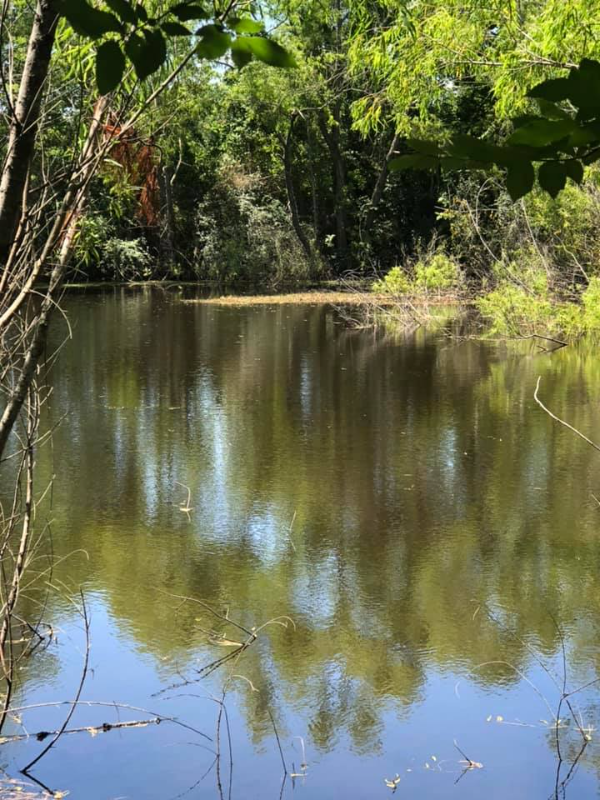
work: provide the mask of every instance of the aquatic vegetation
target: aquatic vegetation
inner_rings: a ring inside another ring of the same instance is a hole
[[[476,306],[490,325],[488,334],[498,336],[519,337],[536,335],[559,336],[572,340],[586,334],[597,334],[600,330],[600,278],[592,277],[585,289],[572,291],[565,300],[556,288],[551,288],[547,273],[541,270],[528,270],[516,273],[509,268],[504,273],[496,287],[476,301]],[[515,279],[515,274],[519,274],[519,283]]]

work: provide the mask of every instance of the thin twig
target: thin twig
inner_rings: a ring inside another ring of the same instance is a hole
[[[537,404],[553,419],[573,432],[591,446],[598,451],[600,451],[600,446],[595,443],[574,427],[554,414],[543,404],[538,395],[541,381],[541,376],[538,376],[536,387],[534,394],[534,398]]]

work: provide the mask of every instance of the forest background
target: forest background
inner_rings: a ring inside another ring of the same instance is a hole
[[[389,159],[407,150],[406,138],[467,134],[501,141],[512,130],[508,119],[531,109],[527,88],[599,54],[598,2],[542,0],[382,2],[288,2],[263,4],[256,16],[296,58],[296,69],[276,71],[256,59],[239,70],[229,55],[192,65],[136,126],[135,138],[95,177],[77,236],[77,249],[70,267],[70,279],[138,280],[148,278],[210,279],[226,284],[280,285],[354,272],[361,275],[381,274],[398,264],[405,267],[431,249],[442,250],[461,264],[468,278],[491,277],[500,262],[525,270],[548,262],[571,280],[589,279],[598,260],[597,224],[598,206],[596,173],[590,169],[581,187],[572,183],[557,201],[537,191],[523,204],[513,205],[497,174],[415,171],[389,174]],[[65,25],[59,34],[52,66],[52,111],[44,117],[37,158],[66,163],[72,158],[73,125],[81,114],[80,99],[95,96],[94,45]],[[23,57],[31,22],[31,3],[10,3],[11,19],[4,19],[13,58]],[[147,94],[160,84],[186,40],[173,38],[168,59],[144,84]],[[11,74],[20,74],[20,64],[11,62]]]
[[[504,0],[484,4],[475,0],[412,2],[288,2],[246,9],[295,57],[295,69],[275,70],[263,62],[238,63],[226,52],[212,61],[198,60],[165,92],[93,178],[79,223],[68,276],[71,281],[172,279],[209,280],[224,286],[281,288],[349,275],[371,279],[393,271],[381,288],[397,294],[415,288],[489,293],[485,301],[500,333],[514,332],[525,323],[570,335],[596,326],[599,203],[597,172],[591,165],[580,185],[572,179],[556,200],[539,188],[514,204],[505,187],[502,169],[458,171],[436,170],[389,171],[389,162],[409,149],[410,137],[436,139],[464,134],[499,142],[511,133],[514,116],[532,112],[528,88],[600,54],[598,1]],[[42,172],[42,160],[66,171],[73,156],[74,127],[86,112],[79,100],[95,95],[94,42],[79,36],[65,23],[58,34],[51,74],[51,101],[41,127],[32,175]],[[25,53],[17,38],[29,34],[31,11],[29,3],[11,3],[10,31],[13,54]],[[188,41],[172,36],[166,62],[143,82],[145,98],[162,82]],[[566,301],[583,297],[588,312],[585,318]]]

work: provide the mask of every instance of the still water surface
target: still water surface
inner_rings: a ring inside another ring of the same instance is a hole
[[[600,752],[595,733],[566,786],[557,788],[557,753],[551,717],[560,693],[545,669],[563,671],[558,623],[564,632],[570,689],[596,678],[600,664],[600,530],[598,454],[543,413],[532,398],[538,375],[545,404],[593,437],[600,428],[600,363],[593,348],[583,345],[548,354],[478,341],[456,343],[438,330],[402,339],[346,328],[333,309],[325,306],[221,307],[181,302],[179,295],[153,290],[122,289],[70,297],[65,305],[75,334],[53,369],[53,393],[45,424],[62,422],[38,458],[38,488],[56,476],[43,516],[50,521],[55,568],[47,615],[58,631],[58,643],[30,663],[24,679],[23,703],[73,698],[79,680],[85,644],[81,621],[72,603],[82,585],[91,615],[91,669],[82,695],[84,699],[128,704],[178,718],[215,739],[218,705],[224,686],[231,738],[232,776],[225,721],[221,730],[220,789],[233,799],[296,797],[310,800],[386,798],[393,792],[383,781],[399,775],[398,798],[597,798],[599,787]],[[136,730],[64,737],[34,771],[43,784],[79,799],[220,797],[212,743],[185,728],[165,723]],[[199,599],[250,630],[285,615],[263,629],[242,656],[198,683],[195,671],[231,651],[209,640],[208,630],[238,641],[245,635],[192,602],[182,604],[174,595]],[[144,712],[81,707],[71,726],[148,717]],[[572,698],[585,726],[598,724],[597,686]],[[572,721],[562,732],[563,780],[582,743]],[[3,749],[7,768],[23,766],[42,746],[33,741]],[[51,708],[25,714],[28,731],[53,728],[65,713]],[[272,716],[288,768],[307,776],[285,781]],[[455,741],[469,758],[482,765],[464,773]]]

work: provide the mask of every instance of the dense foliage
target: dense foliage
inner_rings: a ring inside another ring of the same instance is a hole
[[[226,3],[210,8],[201,2],[60,1],[62,15],[49,89],[54,101],[41,132],[45,157],[67,166],[77,146],[79,120],[97,94],[108,94],[116,125],[125,105],[135,108],[156,91],[175,65],[188,65],[146,116],[141,116],[95,177],[78,228],[71,276],[80,280],[169,278],[279,286],[349,273],[380,279],[393,267],[414,282],[414,264],[427,253],[442,253],[460,266],[462,287],[498,284],[542,265],[551,293],[579,296],[596,272],[598,208],[594,162],[600,154],[600,44],[600,0],[508,0],[486,5],[474,0],[411,2],[400,0],[332,0],[328,3],[273,0],[262,5],[242,2],[230,14]],[[13,3],[12,34],[25,36],[30,11],[25,3]]]

